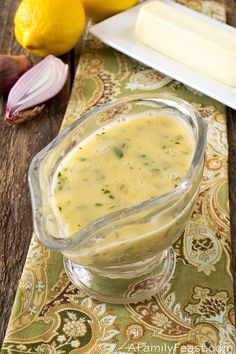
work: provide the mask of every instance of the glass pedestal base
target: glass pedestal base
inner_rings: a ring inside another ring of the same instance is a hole
[[[175,252],[172,246],[150,260],[123,266],[101,268],[85,267],[74,263],[69,260],[64,258],[64,265],[66,273],[74,285],[91,297],[102,302],[121,304],[125,304],[139,302],[149,298],[161,290],[165,284],[169,281],[173,274],[175,269]]]

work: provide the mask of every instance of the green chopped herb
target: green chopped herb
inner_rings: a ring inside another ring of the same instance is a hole
[[[143,158],[145,158],[147,156],[144,154],[140,156]]]
[[[104,204],[99,203],[95,203],[96,208],[97,207],[100,207]]]
[[[81,156],[80,161],[86,161],[86,158],[82,157]]]
[[[127,192],[127,186],[123,183],[122,182],[119,186],[120,191]]]
[[[182,177],[180,176],[178,176],[173,179],[175,182],[180,182],[182,179]]]
[[[101,190],[104,194],[108,194],[112,192],[106,189],[102,188]]]
[[[60,206],[58,207],[59,211],[62,211],[62,208]]]
[[[124,155],[124,154],[122,150],[122,149],[115,147],[113,149],[115,153],[115,154],[120,160]]]
[[[58,177],[62,177],[60,176],[62,175],[60,171],[58,174]]]
[[[114,199],[114,197],[111,193],[109,196],[110,199]]]

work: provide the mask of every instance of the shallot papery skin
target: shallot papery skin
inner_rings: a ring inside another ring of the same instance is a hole
[[[22,75],[26,72],[32,67],[32,63],[30,59],[27,57],[23,55],[19,56],[5,55],[0,55],[0,94],[4,94],[9,92],[10,90]]]
[[[44,104],[41,106],[37,106],[31,109],[29,109],[22,111],[17,112],[16,114],[10,117],[5,116],[5,121],[10,125],[19,124],[26,121],[30,120],[41,113],[45,106]]]
[[[63,63],[60,59],[53,56],[54,55],[49,55],[25,73],[16,83],[11,90],[8,97],[5,119],[8,124],[17,124],[32,118],[41,112],[43,103],[47,101],[59,93],[65,84],[68,76],[68,65]]]

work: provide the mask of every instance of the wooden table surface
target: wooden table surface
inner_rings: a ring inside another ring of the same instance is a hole
[[[25,261],[32,233],[32,226],[31,207],[27,179],[28,167],[32,158],[58,134],[70,94],[70,90],[73,79],[75,66],[78,55],[72,52],[61,58],[70,65],[70,77],[61,93],[49,102],[40,116],[30,122],[15,126],[8,126],[3,120],[6,101],[6,97],[0,96],[0,203],[0,321],[0,348],[8,322],[18,283]],[[227,110],[229,153],[229,173],[232,243],[232,269],[234,276],[234,287],[236,290],[236,241],[234,237],[236,233],[236,222],[235,218],[236,212],[236,112],[229,109]],[[0,54],[10,54],[17,55],[25,53],[17,43],[14,36],[13,25],[14,14],[20,0],[1,0],[0,9]],[[236,2],[232,0],[227,0],[227,13],[228,23],[236,27]],[[34,62],[39,59],[35,57],[31,57]]]

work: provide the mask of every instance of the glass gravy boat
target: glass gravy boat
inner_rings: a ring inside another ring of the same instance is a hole
[[[206,137],[204,122],[188,103],[180,99],[167,95],[152,95],[143,96],[131,96],[109,103],[83,116],[61,132],[56,138],[33,159],[29,171],[29,181],[32,203],[34,226],[34,230],[38,238],[46,247],[59,251],[63,254],[65,269],[73,284],[90,296],[101,301],[112,303],[130,303],[144,300],[158,292],[172,276],[175,268],[175,255],[172,245],[184,231],[186,223],[189,217],[198,193],[203,172]],[[87,137],[112,121],[137,116],[142,114],[166,115],[183,119],[192,131],[195,141],[195,151],[190,168],[182,183],[168,193],[118,211],[112,212],[96,220],[69,237],[65,233],[51,202],[52,190],[52,180],[59,164],[73,148]],[[123,236],[121,240],[116,240],[115,236],[117,232]]]

